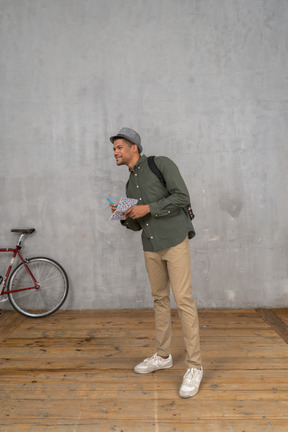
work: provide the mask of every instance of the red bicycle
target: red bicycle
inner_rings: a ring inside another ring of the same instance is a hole
[[[12,258],[4,278],[0,275],[0,296],[7,296],[2,299],[8,299],[15,310],[24,315],[31,318],[40,318],[45,317],[55,312],[62,306],[68,295],[69,285],[67,274],[61,265],[54,260],[44,257],[24,258],[21,252],[23,242],[25,237],[30,235],[36,231],[34,228],[29,229],[12,229],[11,232],[21,234],[15,248],[0,248],[0,252],[13,254]],[[14,262],[17,257],[20,259],[21,263],[11,272]]]

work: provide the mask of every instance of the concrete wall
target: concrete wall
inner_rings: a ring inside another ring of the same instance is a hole
[[[135,128],[142,136],[145,154],[168,155],[178,164],[189,188],[196,217],[197,238],[191,241],[191,258],[195,298],[200,308],[228,307],[237,308],[288,306],[287,223],[288,145],[288,0],[0,0],[0,59],[1,209],[0,231],[2,245],[13,243],[15,237],[8,231],[14,227],[35,227],[38,233],[26,242],[26,255],[45,254],[62,262],[70,277],[71,293],[65,308],[144,308],[153,306],[144,265],[139,233],[130,232],[110,220],[106,197],[116,201],[123,193],[128,173],[126,167],[116,167],[109,138],[123,126]],[[1,272],[6,258],[0,261]]]

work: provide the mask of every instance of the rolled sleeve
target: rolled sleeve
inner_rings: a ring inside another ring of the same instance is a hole
[[[128,219],[120,221],[121,225],[126,226],[126,228],[135,231],[140,231],[142,229],[141,225],[136,221],[138,220],[133,220],[132,218],[128,218]]]

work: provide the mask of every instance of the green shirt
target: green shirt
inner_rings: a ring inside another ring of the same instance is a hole
[[[180,244],[188,235],[190,239],[195,236],[194,228],[188,215],[183,207],[190,203],[189,193],[177,166],[172,160],[167,157],[159,156],[155,157],[155,162],[162,174],[166,182],[166,188],[151,170],[148,164],[147,157],[142,155],[132,171],[130,171],[130,176],[126,186],[126,194],[128,198],[133,198],[138,199],[137,205],[144,205],[149,204],[151,213],[141,218],[135,219],[129,218],[125,221],[121,221],[127,228],[136,231],[142,230],[142,241],[144,251],[152,251],[157,252]]]

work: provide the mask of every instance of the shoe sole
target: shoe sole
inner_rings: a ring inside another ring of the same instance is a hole
[[[140,374],[145,374],[154,372],[158,370],[163,370],[167,369],[172,368],[173,364],[171,365],[160,368],[154,369],[147,371],[137,371],[135,367],[134,370],[134,372]]]
[[[179,392],[179,396],[182,398],[186,399],[187,398],[193,397],[198,393],[198,389],[197,392],[196,392],[192,394],[183,393]]]

